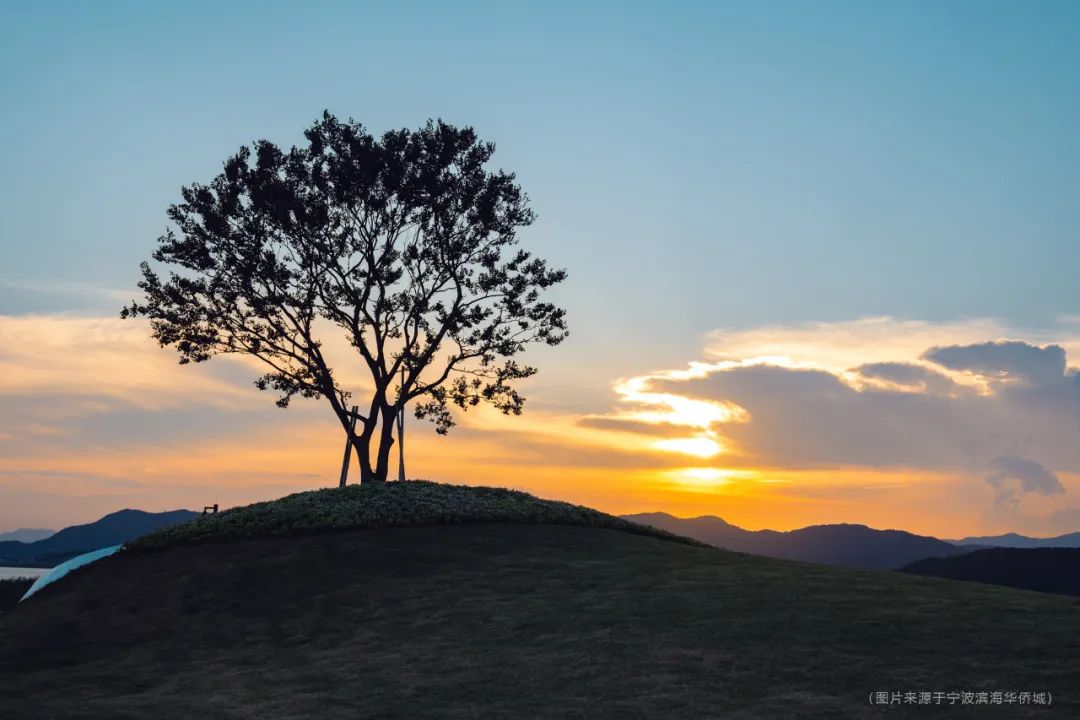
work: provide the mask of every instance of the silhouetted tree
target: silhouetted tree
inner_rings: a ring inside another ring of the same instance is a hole
[[[441,435],[454,425],[451,405],[463,410],[486,401],[507,414],[520,414],[524,401],[513,383],[537,372],[514,358],[530,343],[558,344],[566,335],[565,311],[542,299],[542,292],[567,276],[517,246],[517,231],[535,219],[513,174],[485,169],[495,145],[479,141],[474,130],[431,121],[417,131],[397,130],[375,138],[359,124],[326,114],[305,133],[307,145],[284,151],[266,139],[240,150],[209,185],[195,184],[182,188],[183,202],[168,209],[174,225],[160,239],[152,258],[169,269],[165,278],[144,261],[139,286],[146,296],[123,309],[122,317],[148,317],[155,340],[180,352],[180,364],[203,361],[221,353],[251,354],[268,367],[255,386],[279,392],[278,405],[284,409],[295,396],[326,398],[358,454],[362,482],[386,480],[396,417],[414,400],[415,416],[431,420]],[[342,331],[372,380],[371,400],[353,432],[348,401],[354,393],[344,388],[325,358],[319,331]]]

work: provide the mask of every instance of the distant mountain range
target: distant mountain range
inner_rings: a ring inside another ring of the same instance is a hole
[[[750,531],[731,524],[716,516],[679,518],[664,512],[623,515],[628,520],[649,525],[729,550],[772,557],[871,570],[893,570],[999,584],[1042,591],[1080,594],[1080,532],[1052,538],[1033,538],[1012,533],[996,536],[970,537],[950,542],[897,530],[879,530],[856,524],[820,525],[784,532],[770,530]],[[0,535],[0,565],[36,567],[51,567],[72,557],[103,547],[124,543],[149,532],[196,518],[200,513],[184,510],[156,513],[127,509],[110,514],[93,523],[69,527],[57,532],[41,529],[22,529]],[[1062,547],[1063,552],[1042,552]]]
[[[1080,595],[1080,548],[1010,548],[996,547],[947,558],[930,558],[915,562],[903,568],[904,572],[951,579],[987,583],[1037,591],[1070,595]]]
[[[622,516],[629,520],[660,528],[726,549],[752,554],[862,569],[891,570],[928,557],[944,557],[972,551],[970,547],[960,547],[938,539],[896,530],[877,530],[862,525],[846,524],[812,526],[787,532],[769,530],[749,531],[728,523],[717,517],[678,518],[665,513],[645,513]]]
[[[959,540],[949,540],[953,544],[969,546],[987,546],[1011,548],[1080,548],[1080,531],[1051,538],[1034,538],[1013,533],[995,536],[970,537]]]
[[[56,530],[46,529],[18,529],[8,532],[0,533],[0,542],[9,541],[13,541],[29,543],[44,539],[55,534]]]
[[[72,526],[33,542],[0,541],[0,565],[18,566],[51,567],[77,555],[107,546],[124,543],[154,530],[173,525],[198,517],[199,513],[187,510],[152,513],[138,510],[126,509],[105,516],[94,523]]]

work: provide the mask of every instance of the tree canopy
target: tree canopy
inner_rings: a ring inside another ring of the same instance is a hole
[[[517,358],[530,343],[559,344],[567,335],[565,311],[545,299],[545,292],[567,276],[519,246],[518,231],[536,219],[513,173],[486,169],[496,147],[479,139],[473,129],[430,120],[418,130],[393,130],[376,139],[362,125],[326,114],[305,132],[307,143],[286,151],[264,139],[226,159],[223,171],[209,183],[184,186],[181,201],[167,210],[173,225],[160,237],[152,258],[162,268],[143,262],[139,286],[145,296],[122,309],[122,317],[148,317],[155,340],[178,351],[181,364],[205,361],[218,354],[246,354],[260,359],[267,371],[254,382],[259,389],[277,392],[277,405],[285,408],[294,397],[326,398],[359,456],[362,482],[386,480],[395,421],[408,405],[444,435],[455,423],[452,411],[488,403],[507,414],[520,414],[525,400],[514,385],[537,371]],[[343,333],[372,384],[357,431],[350,410],[356,390],[345,387],[327,360],[323,339],[328,331]]]

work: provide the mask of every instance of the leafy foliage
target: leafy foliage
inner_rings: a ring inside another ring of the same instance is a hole
[[[285,151],[265,139],[238,151],[208,185],[193,184],[182,189],[183,202],[168,208],[175,227],[162,236],[152,258],[169,269],[165,276],[144,262],[140,286],[146,297],[123,308],[123,317],[148,317],[156,340],[178,351],[181,363],[201,362],[223,352],[253,355],[267,366],[256,387],[278,393],[277,404],[285,408],[294,397],[325,397],[358,450],[365,479],[385,479],[394,419],[411,402],[417,417],[430,419],[443,435],[455,424],[451,410],[489,403],[507,414],[520,414],[525,400],[514,384],[537,371],[516,358],[530,343],[559,344],[567,334],[564,310],[543,299],[543,293],[567,276],[518,246],[517,232],[536,219],[512,173],[486,170],[495,146],[479,140],[474,130],[431,121],[417,131],[393,130],[376,139],[357,123],[326,114],[305,133],[308,144]],[[343,386],[327,360],[319,332],[326,323],[343,333],[366,367],[374,387],[359,436],[353,434],[349,405],[353,391]],[[377,465],[370,466],[369,444],[379,429]]]

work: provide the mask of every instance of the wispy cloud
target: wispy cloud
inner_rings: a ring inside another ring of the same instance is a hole
[[[238,383],[237,365],[227,359],[179,373],[174,355],[158,347],[150,338],[146,324],[112,318],[82,317],[71,315],[0,316],[0,395],[34,397],[60,394],[80,400],[76,405],[92,412],[96,406],[86,401],[117,402],[150,410],[197,404],[219,407],[233,407],[250,403],[254,394]]]
[[[1072,347],[1080,355],[1080,325],[1064,323],[1054,331],[1031,333],[988,320],[942,325],[881,319],[710,333],[701,357],[680,368],[655,370],[612,381],[610,406],[583,413],[570,382],[519,417],[507,418],[487,407],[468,412],[449,438],[436,437],[427,424],[409,420],[409,475],[460,483],[507,485],[620,512],[662,509],[683,514],[716,513],[744,526],[785,528],[821,522],[849,521],[959,535],[1002,529],[1062,528],[1080,475],[1080,387],[1068,363]],[[156,347],[143,324],[102,317],[35,315],[0,319],[0,527],[85,520],[100,507],[133,504],[149,507],[199,506],[210,495],[227,505],[335,483],[341,456],[341,430],[318,401],[304,401],[284,412],[251,385],[258,367],[240,358],[217,358],[201,365],[178,367],[173,353]],[[347,348],[331,348],[348,368]]]
[[[27,292],[68,297],[93,297],[109,299],[123,302],[133,297],[138,291],[134,288],[126,289],[110,288],[79,282],[66,281],[62,282],[51,282],[4,279],[0,278],[0,287]]]
[[[994,488],[997,494],[995,501],[999,507],[1015,510],[1024,496],[1033,493],[1044,495],[1064,494],[1065,490],[1056,474],[1050,471],[1038,463],[1028,459],[1019,457],[1000,457],[992,460],[990,464],[994,471],[985,481]]]

